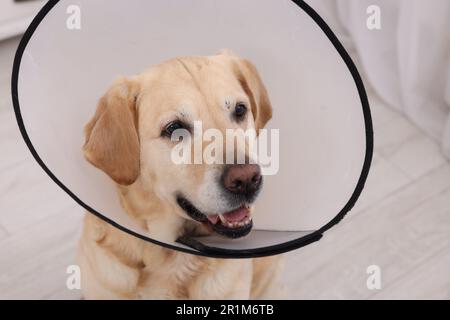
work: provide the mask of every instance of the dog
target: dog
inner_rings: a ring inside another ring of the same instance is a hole
[[[85,127],[85,142],[83,150],[86,160],[105,173],[115,182],[123,209],[153,238],[170,242],[184,235],[202,235],[216,233],[229,238],[240,238],[252,231],[254,203],[261,188],[263,178],[258,164],[174,164],[171,160],[171,151],[176,143],[170,138],[176,130],[192,130],[193,121],[200,120],[204,128],[214,128],[223,132],[227,129],[262,129],[272,116],[272,108],[267,91],[255,66],[227,50],[212,56],[182,57],[163,62],[136,76],[118,79],[99,101],[95,114]],[[183,253],[146,242],[120,230],[91,214],[86,214],[78,252],[82,288],[85,299],[255,299],[280,298],[281,288],[278,279],[282,266],[281,256],[249,259],[217,259]]]

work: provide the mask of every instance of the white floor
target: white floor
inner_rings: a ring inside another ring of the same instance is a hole
[[[360,202],[343,222],[328,232],[320,242],[287,254],[286,270],[284,276],[290,298],[301,299],[329,298],[336,299],[372,299],[427,298],[450,299],[450,165],[442,156],[437,145],[404,118],[370,96],[376,134],[374,163],[365,191]],[[49,179],[35,162],[21,138],[14,116],[10,99],[10,71],[18,39],[0,43],[0,143],[1,147],[0,168],[0,298],[49,299],[79,299],[81,294],[78,290],[71,291],[66,288],[66,267],[74,263],[74,254],[83,211]],[[378,265],[381,269],[381,290],[369,290],[366,285],[367,275],[366,270],[369,265]]]

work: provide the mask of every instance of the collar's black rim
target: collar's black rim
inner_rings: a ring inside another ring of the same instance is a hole
[[[371,114],[368,99],[362,79],[355,65],[343,46],[327,24],[311,7],[302,0],[291,0],[312,18],[326,35],[338,52],[351,73],[358,91],[360,98],[364,117],[366,138],[366,152],[362,170],[354,191],[347,203],[334,218],[318,230],[301,238],[275,245],[248,250],[231,250],[220,248],[213,248],[205,246],[200,243],[184,238],[179,239],[178,242],[192,247],[193,249],[179,247],[156,240],[137,233],[122,226],[108,218],[86,204],[65,186],[51,171],[42,160],[33,145],[24,126],[18,96],[18,82],[21,60],[28,43],[38,26],[59,0],[49,0],[33,20],[21,40],[15,56],[11,81],[12,89],[12,100],[17,122],[24,140],[31,153],[37,162],[52,180],[82,207],[96,216],[121,230],[146,241],[168,248],[191,254],[219,258],[250,258],[274,255],[297,249],[320,239],[323,233],[342,220],[345,215],[353,208],[363,189],[370,169],[373,153],[373,130]]]

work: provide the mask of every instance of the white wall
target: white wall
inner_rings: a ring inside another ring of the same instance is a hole
[[[33,18],[38,12],[40,8],[44,5],[46,1],[42,0],[38,0],[21,2],[16,2],[12,0],[0,0],[0,40],[2,40],[23,33],[31,22]]]

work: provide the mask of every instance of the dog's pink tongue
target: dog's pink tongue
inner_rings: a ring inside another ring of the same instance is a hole
[[[220,217],[216,214],[217,215],[207,215],[208,220],[213,224],[216,224],[218,222],[219,218]]]
[[[242,207],[235,210],[223,214],[223,217],[229,222],[238,222],[243,220],[248,216],[249,210],[249,209],[245,207]]]

